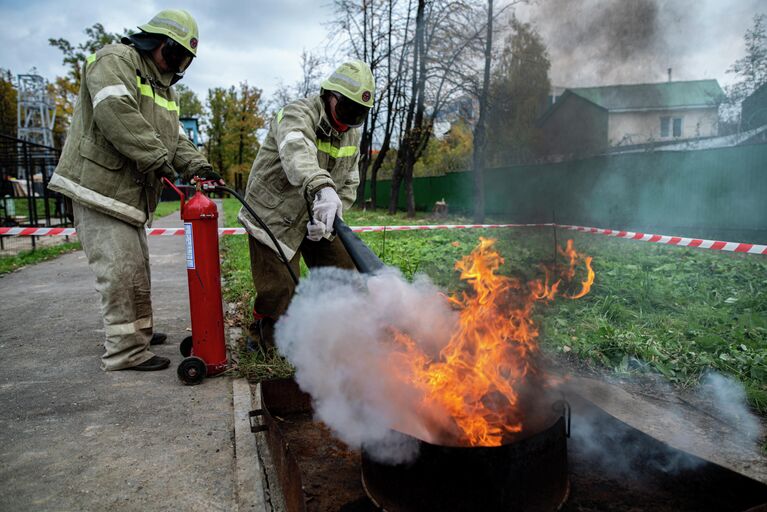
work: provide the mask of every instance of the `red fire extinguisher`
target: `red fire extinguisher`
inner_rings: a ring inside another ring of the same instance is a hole
[[[184,339],[180,345],[181,353],[184,357],[177,370],[178,378],[187,385],[199,384],[205,377],[219,374],[227,369],[227,357],[224,333],[218,235],[218,211],[216,205],[201,190],[201,180],[196,180],[196,194],[186,202],[183,192],[166,178],[162,179],[179,194],[181,206],[180,216],[184,222],[186,257],[192,335]]]

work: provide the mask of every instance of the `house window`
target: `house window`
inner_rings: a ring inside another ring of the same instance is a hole
[[[674,118],[673,121],[673,137],[677,138],[682,136],[682,118]]]
[[[661,134],[660,132],[661,137],[669,137],[670,133],[670,117],[661,117],[660,120],[661,125],[660,130]]]

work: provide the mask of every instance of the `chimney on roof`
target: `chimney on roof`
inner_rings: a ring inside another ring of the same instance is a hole
[[[672,69],[670,66],[668,69],[668,82],[671,82],[672,80]]]

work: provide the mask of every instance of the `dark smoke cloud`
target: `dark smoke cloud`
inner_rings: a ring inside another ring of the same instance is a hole
[[[674,80],[714,78],[727,82],[726,70],[742,51],[742,37],[754,14],[765,10],[758,0],[534,0],[531,5],[519,8],[517,13],[522,19],[532,22],[540,32],[549,50],[552,63],[551,78],[554,85],[569,87],[631,83],[659,82],[667,79],[667,69],[672,67]]]
[[[597,53],[603,56],[603,65],[607,66],[618,61],[634,57],[641,53],[651,51],[658,45],[658,8],[654,0],[642,0],[611,2],[601,5],[597,2],[575,2],[568,0],[546,2],[542,4],[541,13],[546,19],[552,19],[563,13],[567,14],[556,35],[556,44],[563,48],[569,48],[573,54],[581,53],[584,48],[594,47]]]

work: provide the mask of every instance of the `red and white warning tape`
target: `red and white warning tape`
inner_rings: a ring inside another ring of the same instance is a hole
[[[558,228],[589,233],[600,234],[620,238],[687,247],[701,248],[753,254],[767,254],[767,246],[755,244],[732,242],[718,241],[672,236],[662,235],[589,227],[566,225],[557,225]]]
[[[359,233],[394,231],[432,230],[451,229],[463,229],[482,228],[486,229],[499,228],[553,226],[553,224],[468,224],[466,225],[422,225],[380,226],[351,226],[352,231]],[[0,228],[0,236],[75,236],[77,231],[73,228]],[[185,233],[184,228],[148,228],[146,231],[148,236],[179,236]],[[244,235],[247,231],[243,228],[218,228],[219,235]]]
[[[555,227],[563,229],[655,243],[697,248],[754,254],[767,255],[767,245],[719,241],[663,235],[589,227],[568,225],[556,225],[552,223],[540,224],[476,224],[454,225],[449,224],[435,225],[364,226],[351,226],[352,231],[359,233],[394,231],[408,231],[454,229],[486,229],[528,227]],[[6,228],[0,227],[0,236],[75,236],[77,231],[73,228]],[[184,228],[149,228],[146,234],[150,236],[173,236],[184,235]],[[244,228],[219,228],[219,235],[243,235],[247,233]]]
[[[26,228],[6,228],[0,227],[0,235],[11,236],[71,236],[76,235],[76,230],[73,228],[36,228],[32,227]]]
[[[452,229],[488,229],[501,228],[524,227],[534,227],[555,226],[549,222],[548,224],[476,224],[454,225],[449,224],[435,225],[411,225],[389,226],[350,226],[352,231],[360,233],[373,232],[396,231],[431,230]]]

